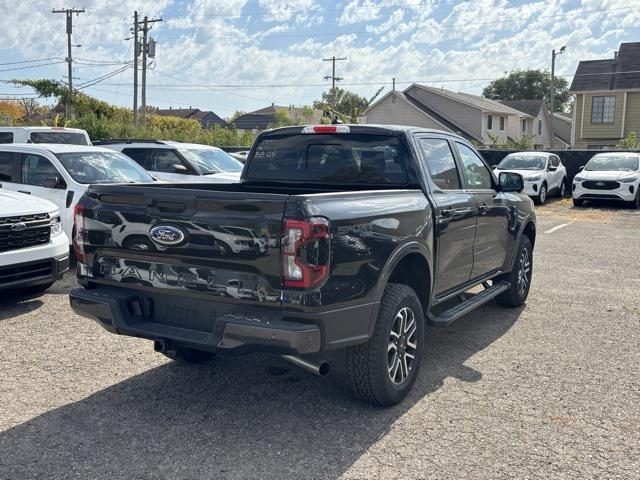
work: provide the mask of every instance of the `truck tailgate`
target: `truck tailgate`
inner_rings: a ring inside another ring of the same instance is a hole
[[[100,185],[90,189],[84,202],[83,220],[78,236],[83,244],[84,254],[79,260],[81,271],[91,282],[115,285],[126,283],[128,287],[149,287],[188,296],[192,294],[216,298],[223,302],[258,303],[280,308],[281,294],[280,237],[283,217],[289,195],[207,190],[153,187]]]

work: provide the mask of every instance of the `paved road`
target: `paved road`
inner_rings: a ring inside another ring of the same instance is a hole
[[[640,478],[640,221],[640,216],[617,210],[578,212],[562,203],[541,208],[533,285],[526,308],[506,311],[490,304],[447,328],[429,331],[429,349],[413,394],[402,404],[386,410],[359,404],[334,381],[315,377],[274,357],[261,355],[219,361],[199,367],[182,367],[153,352],[150,342],[114,336],[69,311],[65,290],[74,282],[71,275],[40,298],[5,298],[0,305],[0,478],[166,479],[187,478],[346,478]]]

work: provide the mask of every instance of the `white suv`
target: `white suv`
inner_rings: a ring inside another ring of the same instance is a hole
[[[506,171],[518,173],[523,176],[525,184],[525,193],[531,197],[537,204],[544,204],[549,194],[554,193],[561,197],[566,196],[566,182],[567,176],[566,169],[557,155],[545,152],[519,152],[507,155],[499,164],[495,169],[498,176],[501,171]]]
[[[624,201],[634,208],[640,208],[640,153],[610,152],[608,153],[600,153],[593,156],[582,170],[573,178],[572,198],[575,206],[582,206],[585,200],[609,200]]]
[[[127,156],[104,148],[93,146],[50,144],[2,144],[0,148],[0,188],[44,198],[54,203],[60,211],[64,230],[69,239],[73,239],[73,208],[91,183],[128,183],[151,182],[155,180],[148,173]]]
[[[28,127],[0,127],[0,144],[9,143],[53,143],[83,145],[92,145],[86,130],[62,127],[36,127],[30,126]]]
[[[69,267],[69,242],[62,228],[59,209],[52,202],[32,196],[0,189],[0,291],[11,289],[28,289],[32,291],[43,291],[53,284]]]
[[[157,178],[168,182],[191,183],[238,183],[243,168],[243,164],[221,149],[207,145],[155,140],[107,140],[94,143],[104,147],[121,152],[130,157]]]

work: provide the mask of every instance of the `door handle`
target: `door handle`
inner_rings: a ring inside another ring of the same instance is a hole
[[[453,208],[448,208],[440,210],[440,217],[443,218],[449,218],[452,216],[455,211]]]
[[[480,204],[482,205],[478,205],[478,210],[480,215],[486,215],[488,211],[489,207],[485,204]]]
[[[32,193],[28,191],[26,191],[18,190],[19,193],[27,194],[29,195]]]

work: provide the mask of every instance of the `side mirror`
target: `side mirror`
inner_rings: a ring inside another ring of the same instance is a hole
[[[66,188],[66,186],[62,180],[57,176],[49,176],[51,177],[46,177],[43,181],[43,185],[45,188],[58,189],[62,189]]]
[[[552,172],[557,171],[557,167],[552,165],[549,165],[548,170],[548,171]]]
[[[498,167],[497,163],[495,166],[494,164],[491,168],[494,170],[496,170]]]
[[[581,166],[577,169],[580,171],[582,171],[585,167],[586,166]]]
[[[524,180],[522,175],[518,173],[510,172],[501,172],[499,175],[499,191],[506,192],[514,192],[518,193],[524,190]]]
[[[187,173],[187,169],[184,165],[180,164],[173,164],[172,167],[175,173],[181,174],[185,174]]]

